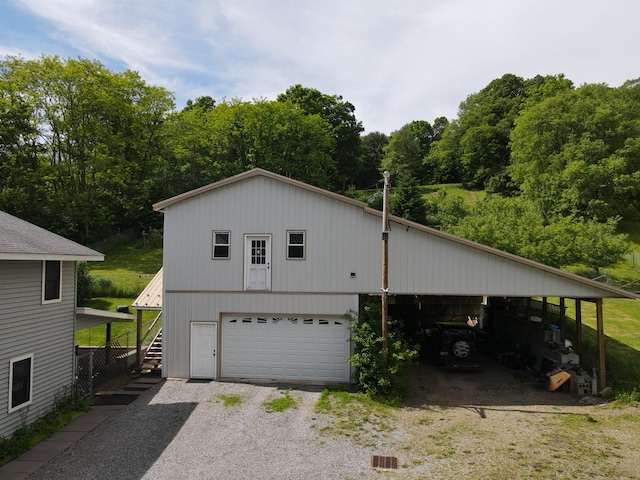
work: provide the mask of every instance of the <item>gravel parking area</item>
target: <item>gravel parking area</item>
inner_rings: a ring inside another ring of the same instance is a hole
[[[389,414],[391,428],[380,428],[373,420],[374,428],[352,422],[343,434],[327,434],[322,428],[336,421],[334,415],[314,412],[321,393],[320,389],[238,383],[171,380],[153,388],[31,475],[28,479],[152,479],[156,480],[207,479],[374,479],[391,478],[414,479],[509,479],[518,478],[627,479],[640,478],[637,467],[640,463],[640,409],[634,406],[594,405],[566,392],[546,392],[541,384],[517,381],[509,370],[494,363],[480,372],[448,372],[428,365],[412,369],[410,393],[405,406]],[[263,403],[282,397],[285,392],[297,400],[297,407],[269,414]],[[371,455],[396,456],[399,461],[399,470],[375,469],[370,465]],[[225,406],[223,398],[239,397],[240,403]]]
[[[76,444],[31,475],[30,479],[64,480],[79,479],[152,479],[156,480],[201,479],[314,479],[369,478],[372,449],[354,445],[346,438],[327,438],[317,433],[324,417],[313,412],[321,390],[291,389],[290,396],[297,400],[297,407],[280,412],[267,413],[263,403],[283,396],[284,387],[252,385],[240,383],[169,380],[147,392],[121,412],[102,424]],[[241,404],[226,407],[220,396],[240,396]]]

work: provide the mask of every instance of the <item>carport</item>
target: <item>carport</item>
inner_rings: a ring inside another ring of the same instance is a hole
[[[581,359],[583,354],[583,335],[582,312],[584,302],[595,306],[598,356],[598,372],[599,384],[603,389],[607,384],[607,377],[605,355],[605,335],[604,331],[605,317],[603,302],[604,298],[617,298],[638,299],[636,294],[579,277],[574,279],[579,282],[586,281],[591,294],[596,286],[601,292],[602,296],[598,297],[591,296],[553,297],[553,303],[547,296],[489,296],[405,295],[389,296],[389,311],[391,316],[405,320],[405,327],[409,333],[427,331],[438,322],[458,321],[464,323],[468,317],[478,318],[480,328],[495,328],[498,323],[503,332],[505,328],[512,333],[511,346],[505,340],[504,348],[513,347],[513,343],[517,343],[541,357],[560,364],[573,357],[562,345],[567,337],[566,310],[569,302],[574,302],[575,310],[575,339],[572,351]],[[555,341],[556,348],[549,347]]]
[[[426,300],[428,314],[414,316],[414,326],[421,330],[439,321],[446,321],[458,317],[477,317],[481,330],[486,319],[512,325],[520,323],[521,337],[537,346],[537,353],[560,365],[567,359],[562,352],[544,350],[551,344],[563,345],[566,335],[565,309],[567,300],[575,302],[576,320],[576,352],[579,357],[583,350],[582,302],[590,302],[595,305],[598,352],[598,374],[601,387],[607,387],[603,299],[608,298],[638,299],[637,294],[521,257],[397,217],[384,218],[387,214],[382,212],[383,236],[382,286],[383,310],[386,296],[393,314],[393,304],[406,306],[394,308],[403,316],[407,315],[407,304],[413,304],[414,311],[422,311]],[[559,298],[557,309],[558,325],[549,323],[549,297]],[[414,273],[407,275],[393,264],[410,266]],[[417,286],[433,288],[432,294],[413,290]],[[407,263],[406,252],[421,252]],[[430,241],[427,249],[420,245],[424,234]],[[394,299],[394,288],[398,293]]]

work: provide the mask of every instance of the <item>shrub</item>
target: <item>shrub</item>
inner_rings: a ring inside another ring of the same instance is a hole
[[[90,275],[87,262],[78,262],[77,275],[77,302],[78,306],[86,306],[93,296],[94,281],[92,276]]]
[[[370,397],[388,400],[396,400],[403,396],[406,390],[407,380],[407,367],[417,359],[419,346],[410,344],[404,337],[402,331],[402,325],[400,321],[389,318],[387,324],[387,342],[388,348],[387,352],[388,366],[384,367],[383,342],[381,330],[381,304],[366,304],[357,320],[355,315],[352,311],[348,315],[352,317],[354,334],[355,352],[349,360],[350,364],[357,369],[357,379],[358,387]]]
[[[86,400],[78,397],[73,394],[71,389],[65,389],[56,399],[51,410],[42,417],[30,424],[17,429],[10,438],[0,437],[0,466],[16,458],[41,441],[47,438],[74,419],[84,413],[88,408],[88,404]]]

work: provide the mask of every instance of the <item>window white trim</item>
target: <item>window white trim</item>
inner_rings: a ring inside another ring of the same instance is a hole
[[[214,230],[212,233],[212,259],[216,260],[223,259],[230,259],[231,237],[231,232],[227,230]],[[226,235],[227,239],[226,243],[222,242],[217,242],[217,235]],[[224,252],[226,247],[226,255],[220,253]],[[218,252],[215,251],[218,249]]]
[[[302,230],[287,230],[286,235],[287,240],[286,251],[286,256],[287,260],[306,260],[306,231]],[[293,235],[301,236],[301,243],[298,238],[294,243],[292,240]],[[292,253],[301,250],[301,254],[295,255],[291,255]]]
[[[42,304],[57,303],[62,302],[62,276],[63,262],[58,260],[44,260],[42,264]],[[48,278],[47,271],[48,273],[47,264],[57,264],[59,269],[57,281],[51,278]],[[48,288],[51,288],[51,282],[55,282],[53,287],[57,286],[57,292],[48,298]]]
[[[28,354],[10,359],[8,400],[8,413],[21,409],[31,404],[33,400],[33,387],[34,353]],[[20,404],[13,406],[14,386],[14,364],[29,359],[29,366],[28,395],[28,399]]]

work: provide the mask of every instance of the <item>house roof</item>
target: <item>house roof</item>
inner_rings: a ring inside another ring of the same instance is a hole
[[[76,307],[76,330],[80,330],[114,322],[121,322],[130,323],[135,321],[135,315],[127,313],[113,312],[85,307]]]
[[[136,310],[162,310],[163,290],[163,269],[161,268],[131,305],[132,308]]]
[[[389,214],[389,221],[406,227],[415,229],[457,244],[466,246],[483,253],[502,258],[567,279],[573,282],[589,287],[589,291],[595,288],[602,293],[601,297],[618,297],[634,299],[640,298],[636,294],[580,276],[503,251],[484,245],[414,222]],[[366,203],[296,180],[258,168],[225,179],[173,197],[152,205],[155,211],[162,211],[166,208],[181,202],[211,191],[223,188],[254,177],[264,177],[287,184],[361,208],[367,213],[375,216],[382,217],[382,212],[370,207]]]
[[[104,261],[104,255],[96,251],[2,211],[0,211],[0,260],[35,260]]]

